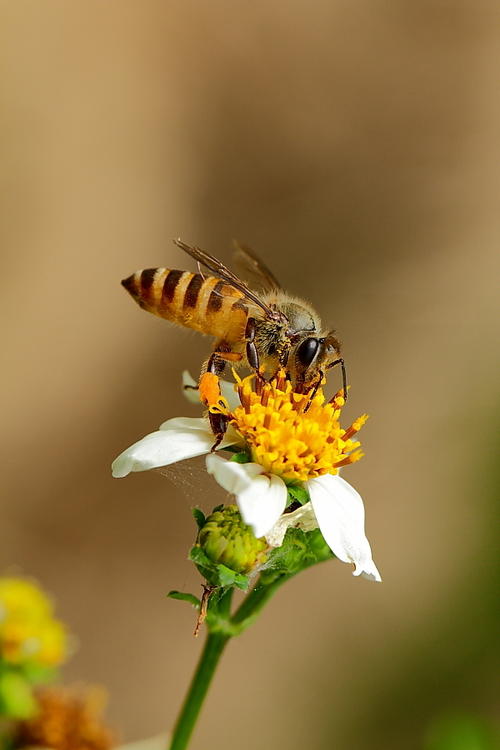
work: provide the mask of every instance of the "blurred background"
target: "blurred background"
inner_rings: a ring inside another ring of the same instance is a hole
[[[127,741],[165,731],[173,724],[202,644],[192,638],[194,611],[164,596],[170,588],[198,592],[199,578],[186,556],[195,534],[190,508],[199,503],[206,510],[222,500],[219,487],[204,477],[200,460],[165,477],[158,472],[112,481],[109,462],[124,448],[171,416],[198,413],[180,396],[180,372],[186,367],[196,374],[210,341],[141,312],[120,286],[120,280],[142,266],[194,267],[170,241],[177,235],[229,261],[233,236],[257,249],[289,290],[311,300],[342,338],[352,388],[346,419],[367,410],[372,416],[362,435],[366,458],[344,475],[365,497],[368,533],[384,582],[380,586],[352,578],[349,567],[335,561],[309,570],[282,589],[249,632],[229,645],[191,746],[195,749],[272,747],[370,750],[483,748],[497,709],[494,676],[499,673],[494,586],[497,576],[493,523],[498,485],[498,357],[496,339],[499,220],[498,4],[482,0],[446,2],[307,2],[95,1],[0,2],[0,6],[3,313],[1,572],[25,572],[49,589],[80,643],[65,677],[104,684],[110,692],[110,719]]]

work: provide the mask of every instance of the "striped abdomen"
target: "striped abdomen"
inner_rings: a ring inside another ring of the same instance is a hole
[[[140,270],[121,282],[138,304],[147,311],[178,324],[223,339],[229,343],[241,341],[244,337],[249,308],[242,300],[244,295],[238,290],[219,279],[212,276],[204,276],[186,271],[158,268]]]

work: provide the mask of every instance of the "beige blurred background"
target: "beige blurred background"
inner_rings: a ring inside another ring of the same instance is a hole
[[[488,720],[495,714],[494,501],[498,486],[498,357],[496,352],[499,222],[498,4],[491,2],[217,2],[12,0],[0,3],[3,313],[1,572],[14,569],[36,576],[56,597],[59,611],[80,639],[79,649],[66,670],[66,678],[103,683],[111,693],[109,716],[127,741],[171,727],[202,644],[192,638],[193,610],[164,596],[170,588],[198,591],[199,578],[185,557],[195,534],[189,508],[199,502],[206,510],[221,500],[220,490],[203,476],[200,462],[167,477],[155,472],[112,481],[108,465],[118,452],[169,417],[196,412],[179,394],[180,371],[188,366],[194,373],[209,349],[209,341],[140,312],[118,283],[137,268],[150,266],[193,267],[170,240],[178,235],[229,260],[233,236],[256,247],[290,290],[312,300],[342,337],[352,389],[348,417],[367,410],[372,417],[363,434],[366,457],[347,476],[366,499],[368,533],[384,582],[378,586],[351,577],[349,567],[335,561],[304,573],[282,590],[250,631],[229,646],[193,741],[192,749],[269,747],[377,750],[424,747],[434,722],[454,711]]]

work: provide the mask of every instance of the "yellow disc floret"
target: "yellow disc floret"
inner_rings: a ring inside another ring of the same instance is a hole
[[[63,624],[54,618],[52,602],[35,583],[25,579],[12,577],[0,578],[0,660],[12,664],[21,665],[27,663],[35,663],[41,666],[54,667],[62,663],[67,656],[68,644],[67,632]]]
[[[253,461],[262,465],[267,471],[283,478],[286,482],[303,481],[328,473],[337,474],[339,468],[362,457],[360,443],[353,438],[366,421],[367,415],[360,416],[347,430],[340,426],[339,419],[344,399],[339,393],[327,403],[321,387],[307,394],[300,394],[293,391],[291,383],[285,379],[283,372],[268,382],[250,376],[242,380],[237,378],[237,390],[242,404],[229,414],[231,423],[246,441]]]

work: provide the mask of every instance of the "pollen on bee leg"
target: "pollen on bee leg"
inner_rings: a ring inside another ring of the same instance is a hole
[[[221,394],[218,376],[213,373],[207,372],[201,375],[199,385],[200,400],[209,407],[216,405],[221,398]]]

